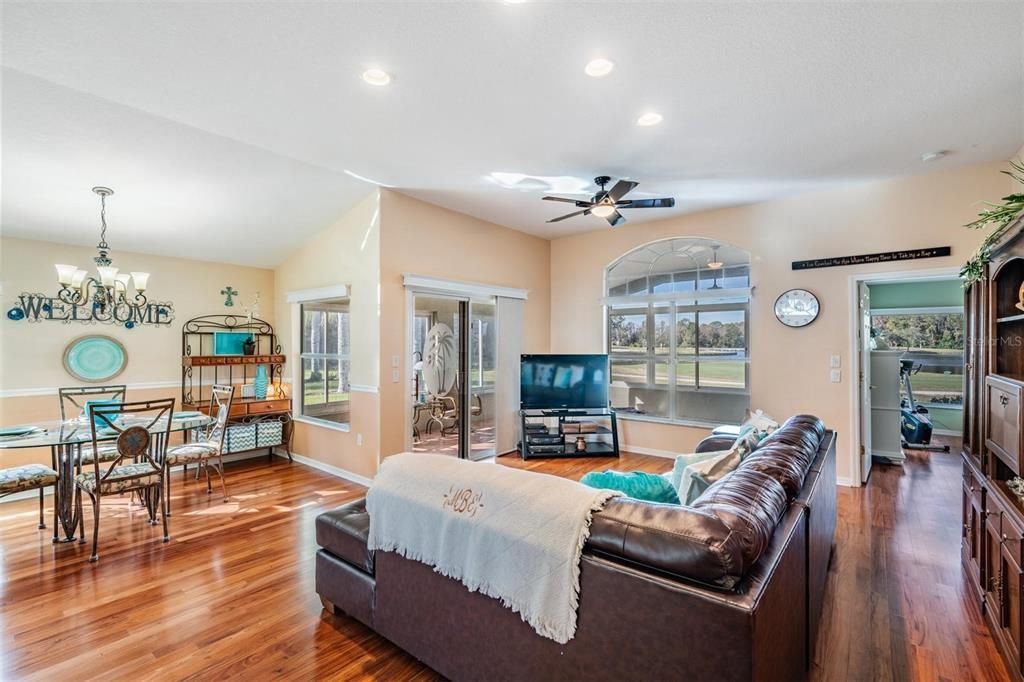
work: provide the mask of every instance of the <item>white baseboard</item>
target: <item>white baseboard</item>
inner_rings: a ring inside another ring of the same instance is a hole
[[[371,485],[372,479],[363,476],[335,466],[327,464],[315,459],[292,452],[292,456],[293,460],[300,463],[323,472],[349,481],[367,487]],[[287,454],[278,451],[274,451],[277,456],[287,458]]]
[[[840,486],[849,487],[857,487],[852,478],[844,477],[836,476],[836,484]]]
[[[674,459],[682,453],[673,452],[665,450],[649,448],[639,446],[627,445],[620,445],[620,452],[627,452],[637,454],[648,455],[670,459]]]
[[[225,463],[258,458],[267,456],[266,447],[261,449],[236,453],[231,453],[224,456]],[[11,494],[0,499],[0,503],[14,502],[21,500],[38,498],[38,490],[29,490]],[[48,486],[44,491],[44,496],[52,495],[53,486]],[[182,464],[171,468],[171,473],[180,472],[182,469]]]
[[[947,436],[950,437],[959,437],[963,436],[962,431],[957,430],[941,429],[933,429],[933,435]]]

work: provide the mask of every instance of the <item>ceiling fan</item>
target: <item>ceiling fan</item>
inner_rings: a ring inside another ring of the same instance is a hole
[[[632,200],[622,198],[640,183],[621,179],[609,190],[604,189],[611,180],[610,176],[598,176],[593,180],[601,189],[588,201],[544,195],[543,200],[571,203],[582,209],[547,221],[549,224],[580,215],[593,215],[605,218],[612,227],[622,224],[627,220],[618,210],[623,209],[648,208],[667,208],[675,206],[675,198],[642,199]]]

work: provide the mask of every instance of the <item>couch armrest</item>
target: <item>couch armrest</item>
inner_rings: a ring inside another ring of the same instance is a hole
[[[734,436],[722,435],[716,436],[712,435],[704,438],[698,444],[696,448],[696,453],[701,453],[719,451],[728,451],[736,440]]]

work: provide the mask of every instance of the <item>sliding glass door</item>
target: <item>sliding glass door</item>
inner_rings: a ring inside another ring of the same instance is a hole
[[[412,406],[411,423],[413,451],[447,454],[463,458],[480,459],[495,455],[494,397],[496,330],[494,300],[478,300],[418,293],[413,295],[413,307],[411,320],[413,376],[411,380]]]

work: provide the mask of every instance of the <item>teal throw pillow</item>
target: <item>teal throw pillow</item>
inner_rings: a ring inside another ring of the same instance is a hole
[[[585,485],[594,488],[618,491],[629,497],[640,500],[663,503],[680,504],[679,496],[669,480],[660,475],[637,471],[625,473],[608,470],[604,472],[591,472],[584,475],[580,482]]]

